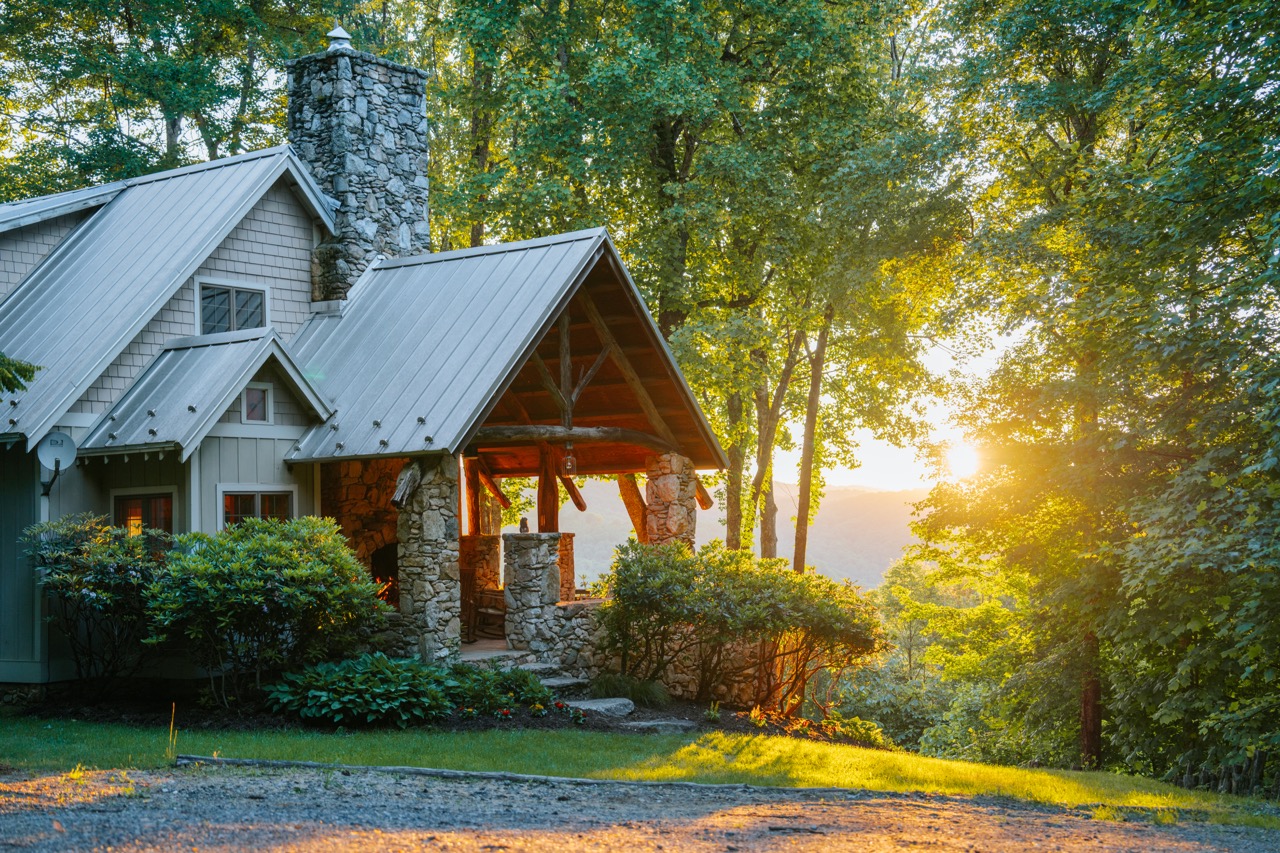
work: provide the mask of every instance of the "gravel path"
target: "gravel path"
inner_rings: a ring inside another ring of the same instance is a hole
[[[1258,853],[1280,849],[1280,832],[1189,824],[1169,826],[1091,820],[1081,813],[1034,807],[1002,800],[747,788],[704,788],[435,778],[360,771],[199,767],[153,772],[98,772],[44,776],[0,775],[0,850],[319,850],[584,851],[627,850],[747,851],[780,849],[800,851],[884,851],[922,848],[938,851],[1238,851]]]

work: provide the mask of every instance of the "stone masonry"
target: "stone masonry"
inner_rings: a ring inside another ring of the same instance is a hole
[[[357,556],[366,566],[370,566],[374,552],[396,541],[399,514],[391,503],[397,476],[407,461],[401,457],[327,463],[321,466],[321,507],[324,514],[336,520]]]
[[[288,62],[288,139],[325,193],[341,202],[336,212],[337,238],[316,248],[313,256],[313,293],[316,299],[341,298],[378,253],[397,258],[429,252],[428,159],[428,126],[425,111],[425,72],[345,47],[332,47],[325,53],[310,55]]]
[[[418,466],[422,478],[399,512],[397,537],[399,544],[400,619],[395,655],[420,657],[424,662],[456,658],[461,648],[461,607],[459,565],[459,482],[457,457],[446,454],[439,457],[421,457],[405,466]]]
[[[506,578],[506,636],[512,649],[532,652],[539,661],[557,664],[565,674],[594,677],[604,664],[595,650],[601,633],[594,615],[601,602],[597,600],[580,601],[560,600],[559,554],[562,537],[560,533],[503,534]]]
[[[646,502],[647,506],[646,523],[648,542],[655,545],[675,541],[685,541],[692,549],[695,544],[696,520],[696,471],[691,460],[674,453],[647,457]]]
[[[501,536],[481,534],[479,535],[465,535],[460,538],[460,561],[463,566],[472,566],[475,570],[475,585],[477,590],[495,590],[501,588]]]
[[[559,587],[559,601],[572,601],[576,598],[574,539],[574,533],[561,532],[558,549]]]

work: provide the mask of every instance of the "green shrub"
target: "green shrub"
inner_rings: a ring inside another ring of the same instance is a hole
[[[591,683],[591,695],[596,698],[626,697],[639,706],[653,708],[664,708],[670,706],[672,699],[670,693],[660,681],[642,680],[626,675],[610,673],[601,673]]]
[[[266,689],[268,701],[274,711],[291,714],[305,721],[350,726],[394,725],[402,728],[446,718],[454,706],[448,691],[456,685],[449,673],[416,660],[390,659],[378,652],[337,663],[322,663],[285,676],[283,681]]]
[[[66,637],[78,678],[89,683],[96,693],[109,691],[118,677],[133,673],[143,659],[146,646],[142,643],[148,633],[145,593],[170,546],[172,540],[162,531],[146,530],[139,536],[130,536],[127,530],[107,525],[106,518],[86,513],[32,526],[24,532],[24,542],[40,575],[41,586],[51,594],[51,623]]]
[[[282,682],[266,688],[270,708],[310,722],[350,726],[395,725],[402,728],[441,720],[456,710],[465,716],[491,715],[523,705],[543,709],[552,702],[551,693],[532,672],[516,669],[479,668],[463,664],[446,669],[411,659],[390,659],[378,652],[338,663],[321,663],[285,676]]]
[[[264,672],[297,667],[350,653],[383,621],[386,605],[377,600],[377,587],[331,520],[307,517],[283,521],[250,519],[214,535],[188,534],[178,537],[175,549],[147,591],[154,632],[151,643],[184,639],[196,661],[208,670],[215,695],[225,703],[240,691],[243,679],[251,673],[259,687]]]
[[[756,686],[753,703],[789,714],[799,710],[811,679],[824,668],[838,672],[874,654],[881,645],[881,626],[874,607],[854,587],[817,575],[792,572],[785,561],[760,559],[747,551],[730,550],[714,541],[694,554],[681,544],[654,546],[631,542],[619,548],[609,574],[602,579],[601,589],[609,598],[601,609],[602,651],[619,659],[623,675],[650,681],[663,679],[676,661],[697,677],[696,699],[703,702],[746,677]]]

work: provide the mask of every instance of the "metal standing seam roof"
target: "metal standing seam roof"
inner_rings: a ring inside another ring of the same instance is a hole
[[[328,402],[309,384],[275,330],[269,328],[177,339],[171,342],[106,414],[102,416],[81,444],[81,451],[87,454],[153,446],[175,446],[181,448],[181,460],[185,462],[256,372],[271,358],[277,361],[298,396],[309,405],[321,421],[333,414]]]
[[[309,430],[290,457],[293,461],[420,454],[435,451],[455,452],[466,441],[485,408],[525,362],[544,327],[559,314],[608,241],[603,228],[539,239],[380,262],[366,274],[339,315],[317,315],[296,335],[292,346],[307,376],[333,400],[336,414],[329,424]]]
[[[332,232],[334,225],[330,205],[290,148],[282,146],[133,180],[61,243],[0,306],[0,352],[41,367],[25,391],[10,395],[2,414],[17,423],[0,423],[0,433],[24,435],[31,449],[143,328],[277,180],[288,173],[315,214]]]
[[[0,204],[0,233],[12,230],[71,213],[105,205],[128,186],[125,181],[116,181],[108,184],[80,189],[29,199]]]
[[[490,407],[528,360],[546,327],[562,312],[586,276],[607,252],[614,257],[626,288],[713,454],[727,467],[722,450],[606,232],[599,228],[539,239],[380,262],[368,269],[338,314],[314,316],[291,343],[307,376],[334,400],[336,415],[328,424],[310,429],[290,456],[291,461],[410,455],[436,451],[457,452],[471,437]]]

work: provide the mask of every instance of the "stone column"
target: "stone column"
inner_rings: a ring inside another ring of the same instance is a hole
[[[437,457],[425,457],[408,463],[419,467],[421,480],[401,509],[398,519],[400,598],[400,653],[430,661],[457,657],[461,644],[459,556],[459,490],[457,458],[448,454]]]
[[[557,638],[557,617],[556,606],[560,598],[559,549],[561,534],[557,533],[503,534],[506,578],[505,594],[506,606],[506,637],[511,648],[541,653],[553,648]]]
[[[574,534],[561,532],[558,553],[559,585],[559,595],[561,601],[573,601],[576,594],[574,556]]]
[[[695,544],[696,520],[696,473],[692,460],[674,453],[647,457],[646,514],[646,526],[649,543],[654,545],[675,541],[685,541],[692,549]]]

